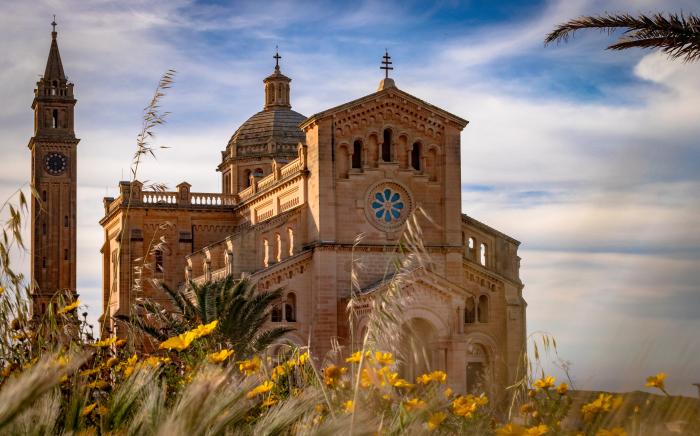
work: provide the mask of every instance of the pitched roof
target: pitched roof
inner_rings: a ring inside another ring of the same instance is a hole
[[[66,79],[63,68],[57,43],[57,32],[52,32],[52,40],[49,54],[43,79],[50,80],[57,79],[55,80],[65,81]]]
[[[315,114],[306,119],[300,126],[302,129],[313,122],[358,105],[364,103],[371,101],[390,94],[395,94],[402,98],[424,107],[431,111],[436,113],[458,124],[463,128],[470,122],[443,109],[433,105],[410,94],[394,86],[390,86],[373,93],[349,102],[336,106]]]

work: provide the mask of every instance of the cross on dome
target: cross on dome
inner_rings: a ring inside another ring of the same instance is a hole
[[[385,71],[385,79],[390,77],[389,76],[389,70],[393,70],[393,67],[389,66],[392,65],[391,58],[388,54],[388,50],[386,48],[385,50],[385,54],[381,63],[380,69],[386,70]]]
[[[282,57],[279,54],[278,50],[278,46],[276,46],[276,53],[273,57],[275,60],[276,61],[275,70],[279,70],[279,61]]]
[[[55,34],[56,30],[56,28],[57,24],[55,20],[56,15],[54,13],[53,18],[53,20],[51,24],[53,28],[53,30],[52,30]]]

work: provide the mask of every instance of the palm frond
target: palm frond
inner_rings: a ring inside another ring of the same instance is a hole
[[[596,28],[609,33],[619,29],[624,29],[622,37],[607,48],[613,50],[621,50],[631,48],[659,48],[673,58],[682,59],[687,62],[697,61],[700,57],[700,17],[692,15],[674,14],[665,15],[658,13],[650,16],[644,15],[634,16],[627,14],[592,16],[583,16],[559,25],[545,38],[545,45],[555,42],[568,41],[577,30]]]

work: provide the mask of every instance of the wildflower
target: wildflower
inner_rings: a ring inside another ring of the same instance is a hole
[[[161,364],[169,363],[170,362],[170,358],[163,358],[154,356],[150,356],[142,362],[146,365],[153,368],[157,367]]]
[[[427,424],[428,430],[432,431],[439,427],[442,422],[447,418],[447,415],[443,412],[438,411],[430,415],[430,416],[427,422]]]
[[[208,357],[209,360],[214,363],[221,363],[223,362],[235,352],[233,350],[223,349],[223,350],[209,354]]]
[[[352,400],[348,400],[343,403],[343,408],[346,413],[352,413],[354,410],[354,404]]]
[[[465,417],[469,418],[477,411],[479,407],[486,405],[488,402],[488,398],[482,394],[482,395],[476,397],[470,394],[471,395],[461,396],[457,397],[452,403],[453,411],[456,415]]]
[[[120,360],[116,357],[112,357],[106,361],[104,365],[107,368],[111,368],[116,365],[119,361]]]
[[[496,436],[522,436],[526,435],[526,429],[516,424],[510,423],[496,429]]]
[[[259,385],[249,392],[246,395],[248,399],[251,399],[261,394],[267,393],[267,392],[271,391],[274,386],[274,383],[270,381],[266,381]]]
[[[347,368],[335,366],[336,365],[330,365],[324,369],[324,382],[326,386],[330,386],[332,387],[336,386],[342,375],[347,372]]]
[[[349,363],[358,363],[361,361],[362,355],[362,351],[358,351],[354,353],[349,357],[347,358],[344,360]]]
[[[100,372],[100,369],[98,368],[94,368],[90,369],[84,370],[79,373],[79,375],[83,377],[87,377],[89,376]]]
[[[310,357],[308,352],[304,352],[306,353],[301,354],[298,359],[298,363],[299,365],[303,365],[308,362]]]
[[[404,379],[402,379],[398,377],[398,373],[394,372],[387,375],[387,379],[391,385],[397,388],[410,388],[414,386],[414,385],[408,382]]]
[[[616,428],[608,429],[601,429],[594,435],[597,436],[627,436],[627,433],[623,428],[619,427],[614,427]]]
[[[277,399],[270,397],[266,399],[261,403],[262,408],[263,407],[269,407],[277,403],[278,401]]]
[[[103,380],[97,380],[87,385],[88,388],[103,390],[109,386],[109,383]]]
[[[63,368],[67,365],[68,361],[66,357],[64,356],[60,356],[56,358],[55,363],[58,367]]]
[[[387,366],[390,365],[394,363],[394,361],[392,353],[385,353],[378,351],[374,355],[376,362],[383,366]]]
[[[647,377],[646,382],[646,387],[650,387],[657,388],[661,390],[665,389],[664,381],[666,377],[666,373],[661,372],[654,376]]]
[[[189,331],[170,338],[160,344],[159,349],[166,349],[170,350],[174,349],[178,351],[182,351],[188,348],[193,341],[197,338],[195,331]]]
[[[80,414],[81,417],[84,417],[88,415],[97,407],[97,403],[93,403],[83,408]]]
[[[260,368],[261,364],[261,360],[255,355],[252,359],[246,360],[239,362],[239,370],[245,373],[246,376],[249,376],[258,372]]]
[[[80,304],[80,300],[76,300],[76,301],[66,306],[65,306],[57,311],[57,314],[64,314],[72,311],[78,308]]]
[[[524,434],[528,436],[541,436],[546,434],[549,432],[549,428],[546,424],[542,424],[540,425],[531,427],[526,430]]]
[[[107,407],[103,406],[99,406],[97,409],[97,413],[102,416],[106,415],[107,414],[109,410]]]
[[[536,381],[533,385],[534,386],[536,390],[547,390],[555,386],[555,378],[551,376],[546,376]]]
[[[117,341],[117,337],[111,337],[106,339],[98,341],[92,344],[91,345],[96,348],[106,348],[112,345]]]
[[[128,358],[126,364],[130,366],[134,366],[138,359],[138,356],[135,354]]]
[[[449,398],[452,396],[453,392],[452,388],[448,387],[444,390],[443,394],[445,398]]]
[[[413,398],[403,403],[405,408],[410,411],[424,409],[427,405],[428,404],[424,401],[417,398]]]
[[[286,367],[283,365],[278,365],[272,369],[271,379],[274,381],[278,378],[286,374]]]
[[[0,372],[0,376],[4,377],[5,378],[10,376],[12,370],[12,366],[10,365],[6,365]]]
[[[115,346],[116,348],[120,348],[127,344],[127,340],[125,339],[120,339],[115,342]]]
[[[569,387],[567,383],[562,383],[556,388],[556,392],[560,395],[566,395],[568,391]]]
[[[195,338],[200,338],[208,335],[211,334],[218,324],[218,320],[215,320],[205,325],[200,325],[190,332],[194,332],[195,336]]]
[[[1,286],[0,287],[0,295],[1,295],[5,292],[5,288]]]
[[[445,372],[437,370],[432,372],[428,374],[423,374],[417,378],[417,382],[421,384],[427,384],[433,381],[441,383],[446,383],[447,374]]]
[[[525,403],[527,404],[523,404],[520,408],[520,412],[522,415],[526,415],[535,411],[534,405],[531,403]]]
[[[609,411],[620,406],[622,402],[622,397],[620,396],[613,398],[612,394],[601,393],[596,399],[582,406],[581,411],[585,420],[588,421],[594,418],[597,414]]]

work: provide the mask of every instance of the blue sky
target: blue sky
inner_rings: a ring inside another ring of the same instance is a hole
[[[572,373],[579,388],[640,389],[646,375],[666,370],[672,392],[694,394],[691,383],[700,381],[700,232],[698,226],[700,175],[700,65],[672,61],[652,51],[607,52],[604,48],[613,38],[597,32],[580,33],[568,44],[543,47],[544,35],[558,23],[581,14],[612,12],[700,11],[697,1],[629,1],[557,0],[530,2],[283,2],[106,1],[50,0],[31,2],[9,0],[0,5],[0,99],[0,151],[5,162],[0,177],[0,198],[4,198],[28,179],[32,90],[48,56],[51,14],[56,13],[64,68],[76,85],[79,146],[79,290],[94,320],[100,312],[101,197],[115,194],[118,180],[127,172],[143,108],[161,74],[170,67],[179,72],[163,106],[173,114],[158,136],[158,143],[172,147],[144,165],[141,178],[175,185],[186,178],[197,192],[218,191],[220,182],[214,166],[234,129],[262,107],[262,79],[272,71],[274,47],[279,44],[284,72],[292,78],[293,108],[306,116],[374,91],[381,76],[379,62],[386,47],[393,58],[398,87],[471,121],[462,136],[463,211],[522,241],[520,252],[530,332],[546,331],[557,337],[561,357],[572,362]],[[16,260],[26,266],[26,255]]]

